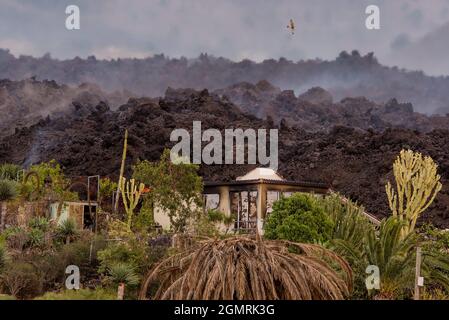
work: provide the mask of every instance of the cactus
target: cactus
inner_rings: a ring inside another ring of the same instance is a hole
[[[414,230],[417,220],[421,213],[429,207],[442,187],[440,181],[440,177],[437,173],[437,166],[430,156],[423,157],[421,153],[408,150],[402,150],[393,165],[393,170],[396,182],[396,189],[393,188],[389,181],[386,185],[386,191],[390,208],[394,217],[395,215],[399,220],[406,221],[402,230],[402,238]]]
[[[127,216],[127,224],[128,230],[131,230],[131,227],[134,210],[138,203],[141,195],[145,187],[144,183],[140,183],[138,187],[136,186],[135,179],[131,179],[127,182],[125,177],[122,177],[120,181],[120,189],[122,193],[122,198],[124,206]]]

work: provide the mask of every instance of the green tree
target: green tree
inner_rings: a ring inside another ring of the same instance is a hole
[[[30,167],[28,174],[33,173],[28,180],[26,184],[24,183],[22,187],[23,193],[29,193],[36,189],[36,177],[39,176],[40,196],[48,195],[54,197],[59,200],[75,200],[78,198],[77,194],[66,189],[70,186],[70,180],[66,178],[61,167],[55,159],[50,161],[37,164]],[[26,198],[31,195],[23,194]]]
[[[321,243],[329,240],[333,229],[333,222],[325,212],[317,197],[313,195],[296,193],[287,198],[283,198],[274,203],[272,213],[270,213],[266,221],[264,234],[267,239],[282,239],[297,242],[305,242],[312,243],[317,242]]]
[[[374,227],[366,231],[360,244],[356,244],[347,239],[336,239],[331,241],[330,247],[337,253],[344,257],[350,264],[355,273],[363,273],[370,264],[378,267],[380,272],[380,291],[374,290],[370,292],[366,292],[364,280],[361,276],[355,278],[355,284],[356,292],[363,290],[370,295],[376,298],[386,299],[411,298],[414,283],[416,248],[419,245],[423,247],[422,274],[426,280],[426,285],[430,287],[436,286],[449,291],[449,258],[446,253],[433,249],[434,245],[427,241],[423,241],[417,233],[413,231],[403,237],[402,232],[405,222],[400,220],[393,216],[383,221],[377,231]]]
[[[194,217],[198,212],[202,204],[201,192],[203,188],[202,179],[198,174],[198,166],[193,164],[185,164],[183,163],[175,164],[170,161],[170,150],[165,149],[159,161],[157,162],[142,161],[133,167],[133,178],[141,182],[150,187],[150,193],[148,197],[152,204],[152,208],[156,205],[168,214],[172,228],[176,232],[184,232],[189,219]]]
[[[102,203],[104,199],[108,199],[112,197],[115,192],[116,192],[118,184],[108,178],[102,178],[100,181],[100,189],[99,187],[100,193],[100,202]]]

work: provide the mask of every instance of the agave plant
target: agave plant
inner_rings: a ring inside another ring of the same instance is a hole
[[[352,272],[346,261],[333,252],[315,244],[303,244],[284,241],[264,241],[244,236],[236,236],[221,240],[203,240],[195,247],[166,259],[157,265],[149,272],[144,280],[140,294],[141,299],[147,298],[149,288],[156,283],[160,284],[157,292],[149,298],[156,299],[190,299],[213,300],[224,299],[228,300],[279,299],[305,300],[316,299],[344,299],[352,289]]]

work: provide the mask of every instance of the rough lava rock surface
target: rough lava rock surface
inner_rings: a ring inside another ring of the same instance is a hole
[[[129,129],[129,149],[127,161],[127,170],[140,159],[157,160],[164,148],[174,145],[169,138],[172,130],[176,128],[191,129],[193,120],[201,121],[203,129],[212,128],[223,130],[227,128],[279,128],[279,172],[288,179],[327,181],[334,189],[364,205],[368,211],[379,217],[389,214],[384,187],[387,179],[392,179],[392,162],[402,148],[410,148],[432,157],[438,164],[444,187],[433,205],[425,214],[422,221],[431,221],[439,227],[448,227],[449,191],[449,130],[439,129],[426,132],[401,128],[388,128],[381,130],[366,129],[335,125],[323,131],[308,131],[298,126],[292,126],[283,121],[276,125],[270,119],[262,120],[241,110],[234,104],[224,97],[206,90],[198,91],[189,89],[181,90],[168,89],[163,98],[133,98],[116,110],[111,110],[107,103],[101,102],[94,106],[76,101],[63,113],[44,118],[31,126],[21,128],[0,140],[0,162],[12,162],[25,165],[55,159],[60,162],[69,175],[90,175],[115,176],[119,172],[124,130]],[[201,166],[200,171],[205,180],[231,180],[248,171],[253,166],[243,165]],[[290,93],[281,92],[274,98],[302,103]],[[352,101],[347,101],[342,105],[351,106]],[[397,104],[392,102],[392,111]],[[363,104],[358,102],[354,109]],[[369,105],[370,101],[360,100]]]

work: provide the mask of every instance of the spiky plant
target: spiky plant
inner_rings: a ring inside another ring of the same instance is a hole
[[[364,215],[364,211],[363,207],[357,205],[350,200],[343,202],[340,196],[336,194],[328,197],[323,200],[323,206],[325,211],[330,217],[334,225],[331,236],[331,239],[326,246],[345,258],[351,266],[354,276],[354,289],[352,293],[353,297],[358,298],[363,298],[367,297],[367,293],[365,283],[365,279],[367,275],[365,272],[367,266],[364,256],[364,246],[367,235],[375,231],[375,227]]]
[[[18,183],[14,181],[10,180],[0,180],[0,201],[6,201],[14,199],[18,194]]]
[[[206,240],[199,243],[196,247],[168,258],[157,265],[150,271],[144,280],[140,295],[141,300],[147,298],[148,290],[153,284],[158,283],[159,287],[156,293],[149,298],[156,299],[230,300],[277,299],[308,300],[313,299],[344,299],[349,293],[352,287],[352,272],[348,264],[336,254],[318,245],[294,243],[286,241],[264,241],[244,236],[236,236],[222,240]]]
[[[369,232],[374,229],[374,225],[368,220],[364,214],[364,210],[362,206],[359,206],[350,200],[343,202],[341,198],[337,193],[322,200],[324,210],[330,217],[333,223],[333,227],[331,237],[332,241],[337,240],[342,240],[347,241],[359,248],[363,245],[363,237]]]
[[[20,166],[13,164],[9,163],[5,163],[0,165],[0,179],[11,180],[16,180],[18,177],[21,170],[22,170]]]
[[[76,222],[72,219],[66,219],[58,226],[56,232],[58,236],[59,237],[65,240],[66,244],[70,243],[70,241],[76,237],[77,233],[77,229]]]
[[[421,274],[426,279],[426,283],[436,285],[449,291],[449,258],[447,254],[434,250],[430,250],[433,244],[421,242],[416,232],[411,232],[402,238],[402,232],[405,221],[400,221],[395,216],[382,221],[379,230],[372,229],[367,231],[359,244],[343,239],[336,239],[331,242],[331,246],[334,251],[348,260],[356,275],[364,273],[366,268],[371,265],[378,266],[380,273],[380,291],[374,290],[368,293],[373,297],[379,299],[410,298],[414,285],[416,246],[423,245],[423,253]],[[363,276],[355,279],[355,288],[359,291],[366,290]]]
[[[50,223],[49,220],[44,217],[33,217],[28,223],[29,228],[42,230],[44,232],[48,231],[50,227]]]
[[[139,277],[136,273],[135,269],[130,265],[126,263],[119,262],[115,264],[108,268],[108,278],[107,276],[108,281],[114,283],[112,284],[118,285],[122,283],[129,286],[135,286],[139,284]]]

